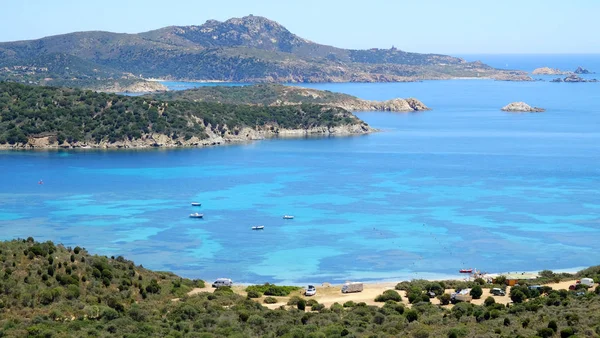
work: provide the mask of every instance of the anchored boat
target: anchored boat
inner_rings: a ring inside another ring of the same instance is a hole
[[[265,227],[261,225],[259,226],[254,226],[253,225],[252,230],[263,230],[264,228]]]
[[[203,214],[197,213],[193,213],[188,217],[193,218],[203,218]]]

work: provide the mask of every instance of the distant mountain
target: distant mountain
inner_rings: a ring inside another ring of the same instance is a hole
[[[83,84],[101,81],[139,81],[142,77],[187,80],[213,80],[251,82],[370,82],[411,81],[425,79],[442,79],[458,77],[487,77],[501,79],[522,78],[524,73],[498,70],[479,62],[467,62],[463,59],[444,55],[411,53],[395,49],[349,50],[318,44],[296,36],[278,23],[259,16],[247,16],[242,18],[235,18],[222,22],[211,20],[200,26],[173,26],[138,34],[121,34],[106,32],[80,32],[48,37],[36,40],[0,43],[0,79],[40,82],[46,84],[79,83]],[[25,67],[30,70],[22,75],[15,67]],[[59,64],[55,63],[56,58],[63,61]]]

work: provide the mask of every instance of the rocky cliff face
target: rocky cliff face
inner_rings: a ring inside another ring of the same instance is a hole
[[[502,111],[511,112],[543,112],[546,110],[545,109],[537,107],[532,107],[529,105],[523,102],[514,102],[507,105],[501,109]]]
[[[26,144],[17,143],[13,145],[7,144],[1,144],[0,149],[113,149],[148,148],[201,147],[242,143],[274,137],[302,137],[311,135],[316,136],[345,136],[366,134],[378,131],[358,119],[357,122],[347,125],[331,127],[325,126],[314,127],[309,129],[288,129],[280,128],[276,125],[267,125],[257,128],[246,127],[239,130],[229,130],[226,125],[221,128],[222,132],[217,134],[209,125],[207,129],[208,138],[202,139],[195,136],[187,140],[180,138],[175,139],[166,135],[153,133],[142,135],[140,139],[113,142],[103,141],[98,143],[88,142],[65,142],[59,144],[55,136],[30,137]]]
[[[404,112],[408,112],[425,111],[430,109],[420,101],[414,98],[402,99],[402,97],[385,101],[372,101],[359,99],[345,102],[335,102],[331,105],[335,105],[350,111],[381,111]]]

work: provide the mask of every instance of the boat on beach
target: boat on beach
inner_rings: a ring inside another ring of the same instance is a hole
[[[201,203],[197,202],[192,202],[191,205],[194,206],[201,206]]]
[[[283,219],[294,219],[294,216],[292,215],[285,215],[284,214]]]
[[[203,214],[197,213],[193,213],[188,217],[193,218],[203,218]]]
[[[260,225],[258,226],[254,226],[253,225],[252,230],[263,230],[264,228],[264,226]]]

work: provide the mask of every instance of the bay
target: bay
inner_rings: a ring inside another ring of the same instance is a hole
[[[397,97],[417,97],[434,110],[420,113],[359,112],[355,113],[381,132],[363,136],[292,139],[272,139],[240,145],[195,149],[102,151],[6,151],[0,153],[0,239],[33,237],[73,246],[80,245],[95,253],[111,256],[121,255],[149,268],[172,271],[186,277],[209,279],[228,277],[237,282],[307,283],[458,277],[458,269],[471,267],[490,272],[561,269],[598,264],[597,251],[600,234],[600,145],[599,83],[500,82],[485,80],[455,80],[412,83],[356,84],[302,84],[309,87],[347,93],[366,99],[382,100]],[[548,109],[542,114],[510,114],[499,109],[512,101],[522,101]],[[206,214],[204,219],[189,219],[188,214],[198,211]],[[254,225],[265,225],[264,231],[251,231]],[[284,214],[293,214],[295,219],[283,220]],[[202,207],[191,207],[193,201],[202,202]]]

